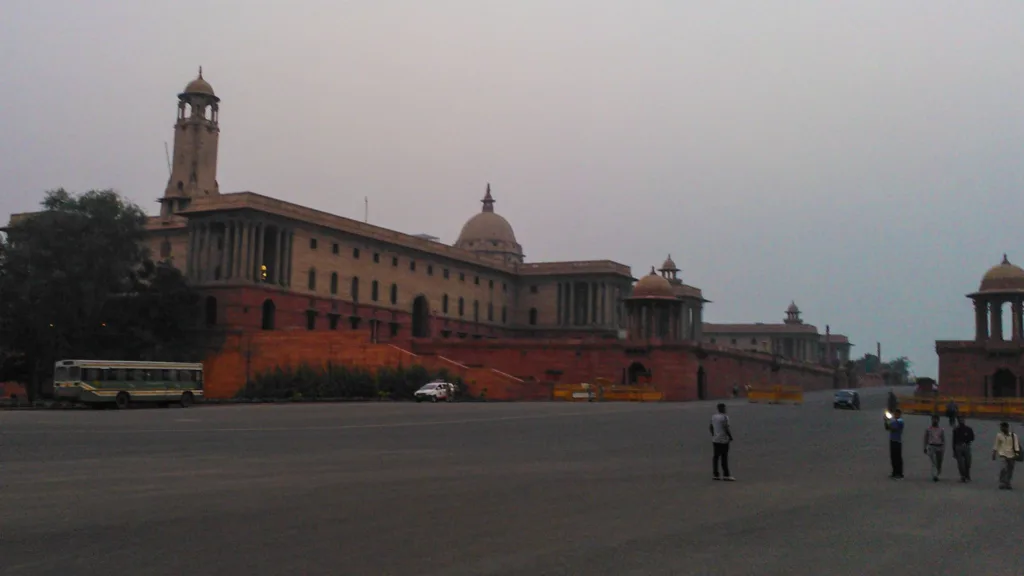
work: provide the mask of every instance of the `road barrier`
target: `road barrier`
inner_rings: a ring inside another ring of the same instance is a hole
[[[662,401],[664,397],[663,393],[651,387],[631,386],[620,386],[583,383],[584,384],[555,384],[553,391],[553,399],[557,400],[582,402],[593,401],[623,401],[646,402]]]
[[[951,399],[956,403],[958,412],[966,417],[995,418],[1019,418],[1024,417],[1024,398],[989,398],[898,396],[899,407],[904,413],[917,414],[932,414],[945,417],[946,407]]]
[[[778,385],[767,387],[750,387],[747,392],[748,401],[752,403],[758,403],[779,404],[783,403],[802,404],[803,400],[803,389],[797,386],[787,386]]]

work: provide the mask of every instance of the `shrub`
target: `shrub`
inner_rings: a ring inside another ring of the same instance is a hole
[[[432,373],[423,366],[415,365],[408,367],[385,367],[372,371],[360,367],[340,366],[329,364],[317,368],[304,363],[297,366],[277,367],[257,374],[238,394],[239,398],[258,399],[307,399],[330,398],[368,399],[373,398],[412,399],[415,391],[423,385],[435,379],[444,379],[456,384],[458,398],[463,392],[460,378],[450,379],[447,371]]]

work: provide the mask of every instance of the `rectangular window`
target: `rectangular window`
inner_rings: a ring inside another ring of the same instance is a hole
[[[310,249],[312,250],[316,250],[318,246],[318,243],[316,238],[311,238],[310,241]]]
[[[507,283],[503,282],[502,285],[502,289],[503,293],[507,293]]]
[[[69,370],[69,379],[76,382],[81,380],[81,368],[78,366],[72,366]]]
[[[401,326],[397,323],[391,323],[390,326],[390,333],[391,337],[397,337],[399,333],[399,326]]]
[[[182,382],[193,382],[193,371],[187,370],[178,370],[178,380]]]
[[[68,369],[65,367],[59,367],[55,369],[54,380],[58,382],[68,381]]]
[[[428,265],[427,270],[427,274],[428,276],[432,276],[433,274],[433,269],[432,265]]]
[[[307,310],[306,314],[307,316],[307,330],[315,330],[316,324],[317,312],[312,310]]]
[[[360,252],[359,248],[354,248],[353,251],[353,258],[355,259],[359,259],[360,257]]]
[[[379,263],[380,261],[380,254],[378,253],[374,253],[373,255],[373,259],[374,263]]]
[[[449,279],[450,273],[449,269],[448,268],[444,268],[443,271],[443,278],[445,279]]]
[[[459,275],[459,280],[464,282],[465,280],[465,274],[460,272]]]
[[[410,271],[413,271],[413,273],[416,269],[416,262],[414,261],[410,261]]]
[[[328,314],[329,322],[329,326],[330,330],[337,330],[340,316],[337,314]]]
[[[475,276],[474,279],[474,283],[475,285],[479,285],[480,284],[480,280],[479,276]]]
[[[399,259],[397,257],[393,257],[392,260],[392,265],[393,267],[397,267],[399,263]]]
[[[494,286],[494,282],[493,280],[489,280],[489,289],[493,290]]]
[[[337,255],[340,253],[340,247],[338,243],[333,243],[332,246],[332,254]]]
[[[538,292],[538,286],[536,285],[531,285],[530,288],[530,293],[535,294],[539,293]]]

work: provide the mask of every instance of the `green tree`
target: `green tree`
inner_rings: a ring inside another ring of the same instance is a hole
[[[38,396],[42,379],[50,373],[54,361],[60,357],[129,359],[173,356],[177,358],[194,357],[198,351],[195,336],[189,332],[199,314],[199,299],[177,270],[166,264],[153,264],[144,243],[146,216],[140,208],[110,190],[92,191],[75,196],[62,189],[46,193],[42,210],[11,224],[0,246],[0,347],[10,356],[21,356],[30,398]]]

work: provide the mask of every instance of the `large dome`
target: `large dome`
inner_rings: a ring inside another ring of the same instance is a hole
[[[1011,291],[1020,290],[1024,290],[1024,269],[1009,262],[1006,255],[1004,254],[1003,261],[990,269],[984,275],[980,285],[979,291],[984,292]]]
[[[676,296],[672,286],[668,280],[656,273],[652,266],[650,274],[642,278],[635,284],[629,297],[631,299],[659,299],[663,298],[676,300]]]
[[[482,201],[483,205],[482,211],[469,219],[463,227],[455,244],[456,247],[472,251],[484,256],[501,260],[508,263],[523,262],[523,256],[522,248],[517,242],[511,225],[505,218],[494,212],[493,206],[495,202],[491,194],[489,183],[485,195]]]
[[[215,96],[213,88],[202,76],[202,70],[200,66],[198,77],[187,84],[183,92],[185,94],[203,94],[211,96]]]

